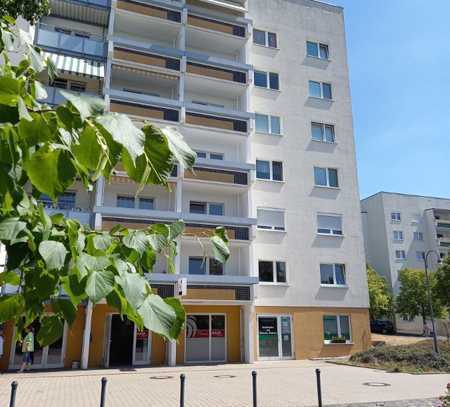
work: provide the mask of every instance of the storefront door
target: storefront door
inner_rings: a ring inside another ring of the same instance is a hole
[[[185,345],[185,360],[187,363],[204,362],[225,362],[227,357],[226,354],[226,322],[225,315],[221,314],[188,314],[186,322]]]
[[[291,359],[293,356],[292,325],[290,316],[284,316],[268,315],[266,316],[258,316],[258,351],[259,359]]]

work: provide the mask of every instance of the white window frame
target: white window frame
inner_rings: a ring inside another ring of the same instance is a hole
[[[309,80],[308,83],[308,94],[310,98],[318,99],[326,101],[331,101],[335,100],[333,98],[334,93],[333,86],[331,82],[325,82],[313,80]],[[320,85],[321,95],[320,97],[311,95],[309,93],[309,88],[310,82],[313,82],[321,84]],[[324,84],[330,85],[331,94],[331,98],[324,98],[324,94],[323,87]]]
[[[330,48],[328,44],[322,42],[311,40],[307,40],[305,46],[306,44],[306,56],[310,58],[320,59],[321,60],[326,61],[330,61]],[[308,54],[308,42],[311,43],[313,43],[317,45],[318,54],[317,56],[311,55]],[[327,58],[324,58],[320,56],[320,46],[325,46],[327,49]]]
[[[280,160],[271,160],[261,159],[257,158],[256,161],[268,162],[269,164],[269,178],[259,178],[257,174],[257,170],[255,167],[255,175],[257,180],[266,181],[285,183],[285,179],[284,162]],[[274,162],[281,163],[282,171],[282,179],[280,180],[273,179],[273,164]]]
[[[254,42],[254,38],[252,34],[253,39],[252,43],[255,45],[272,49],[279,49],[278,36],[278,34],[274,32],[260,29],[256,28],[252,29],[264,33],[265,41],[264,40],[265,44],[264,45],[259,43]],[[270,46],[269,43],[269,33],[272,34],[274,34],[276,38],[276,47]]]
[[[413,234],[413,240],[416,241],[422,241],[424,240],[424,236],[423,232],[419,231],[414,231]]]
[[[311,140],[316,142],[330,144],[336,144],[336,136],[335,125],[333,124],[325,123],[316,121],[312,121],[311,124]],[[316,125],[321,126],[322,130],[322,139],[320,140],[313,138],[313,125]],[[325,128],[327,127],[332,128],[333,137],[333,141],[330,141],[326,140],[325,133]]]
[[[258,280],[260,285],[288,285],[288,278],[287,265],[286,261],[282,260],[274,260],[262,259],[258,259]],[[273,269],[273,279],[270,283],[270,281],[263,281],[259,280],[259,263],[261,262],[267,262],[272,263]],[[276,269],[277,263],[284,263],[285,271],[285,280],[287,281],[281,282],[277,281],[277,271]]]
[[[135,196],[124,194],[117,194],[116,197],[116,206],[117,208],[126,209],[132,209],[147,210],[151,210],[149,209],[143,209],[139,208],[139,202],[141,198],[151,200],[153,201],[153,208],[155,208],[155,203],[156,201],[154,197],[146,196],[139,196],[136,198]],[[123,207],[117,205],[119,197],[126,198],[132,198],[134,203],[134,204],[133,208]]]
[[[258,207],[257,211],[258,213],[258,210],[269,211],[278,212],[282,212],[283,216],[283,229],[276,229],[275,226],[271,226],[261,227],[261,226],[257,224],[257,228],[258,230],[276,232],[282,232],[282,233],[286,232],[286,218],[285,209],[277,208]]]
[[[192,258],[202,258],[204,263],[205,263],[205,274],[203,275],[210,275],[210,260],[213,259],[214,261],[214,257],[205,256],[197,255],[189,255],[187,258],[187,266],[186,271],[187,269],[187,275],[191,275],[189,271],[189,266],[191,257]],[[222,271],[223,269],[222,275],[226,275],[226,264],[222,262]]]
[[[257,340],[257,356],[258,360],[289,360],[295,358],[295,345],[294,328],[292,315],[288,314],[257,314],[256,324],[257,328],[256,330]],[[259,339],[259,317],[264,318],[277,318],[278,349],[278,356],[268,357],[260,356]],[[291,356],[283,356],[282,353],[281,325],[281,317],[285,317],[290,319],[291,339]]]
[[[401,230],[393,230],[393,241],[396,242],[403,242],[404,240],[404,232]]]
[[[325,316],[329,317],[334,316],[332,317],[336,317],[337,323],[337,327],[338,331],[337,334],[338,337],[342,337],[341,324],[340,317],[347,317],[349,322],[349,329],[350,339],[346,340],[345,344],[352,344],[353,337],[352,332],[352,320],[351,315],[345,314],[340,314],[336,315],[330,314],[324,314],[322,318],[322,328],[323,326],[323,319]],[[325,340],[325,338],[323,338],[324,344],[328,344],[335,345],[338,343],[334,343],[330,340]],[[324,331],[323,333],[323,337],[324,337],[325,333]]]
[[[206,204],[206,213],[202,214],[204,215],[217,216],[225,216],[225,203],[221,202],[215,202],[203,201],[189,200],[189,213],[198,214],[190,211],[190,206],[193,201],[195,203]],[[221,205],[223,210],[223,215],[214,215],[210,213],[210,206],[213,205]]]
[[[343,214],[323,213],[317,213],[316,220],[316,234],[320,236],[343,237],[344,235]],[[330,232],[332,233],[327,233],[319,232],[319,216],[324,216],[340,218],[341,222],[341,234],[337,234],[332,231]]]
[[[339,172],[338,168],[330,167],[322,167],[314,166],[313,169],[314,183],[315,187],[322,188],[340,189],[340,179]],[[326,185],[321,185],[316,183],[315,176],[315,171],[316,167],[318,169],[322,169],[326,170]],[[330,177],[329,173],[331,169],[336,171],[337,179],[337,186],[334,186],[330,185]]]
[[[260,134],[268,134],[276,136],[281,136],[283,133],[282,120],[281,116],[276,115],[272,115],[261,113],[255,112],[255,133]],[[266,132],[257,130],[256,127],[256,115],[264,116],[267,117],[268,123],[268,131]],[[272,118],[278,118],[279,120],[280,126],[280,131],[281,132],[277,133],[272,132]]]
[[[320,281],[320,285],[323,287],[348,287],[347,280],[347,267],[345,263],[320,263],[319,266]],[[333,277],[334,283],[332,284],[322,283],[322,279],[320,267],[320,266],[324,265],[331,265],[333,268]],[[345,283],[343,284],[337,284],[336,281],[337,281],[336,276],[336,265],[343,266],[344,272],[344,277]]]
[[[266,80],[267,86],[263,87],[265,86],[256,85],[254,78],[253,77],[254,86],[257,88],[270,90],[275,91],[280,91],[280,76],[278,72],[269,71],[265,71],[257,69],[255,69],[254,72],[263,73],[266,75]],[[278,89],[276,88],[271,88],[270,85],[270,73],[275,74],[278,76]]]
[[[391,223],[401,223],[401,212],[391,212],[390,219],[391,219]]]
[[[224,161],[225,157],[225,154],[221,152],[210,151],[202,150],[195,149],[194,151],[198,154],[198,153],[202,153],[206,155],[206,158],[202,158],[200,159],[205,159],[217,161]],[[213,154],[220,155],[222,156],[222,159],[220,160],[213,158],[211,158],[212,153]]]
[[[397,249],[399,250],[395,250],[395,257],[397,261],[402,261],[406,260],[407,256],[406,255],[406,251],[402,249]],[[399,257],[398,254],[400,254],[403,253],[404,255],[404,257]]]

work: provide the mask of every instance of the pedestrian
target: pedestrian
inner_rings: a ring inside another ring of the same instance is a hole
[[[23,372],[25,368],[28,370],[30,369],[33,361],[34,343],[34,336],[33,327],[28,327],[25,329],[26,335],[22,342],[22,346],[23,362],[19,372]]]

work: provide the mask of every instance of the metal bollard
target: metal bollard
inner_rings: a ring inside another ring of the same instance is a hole
[[[9,407],[14,407],[15,405],[16,393],[18,385],[17,381],[13,381],[11,384],[11,391],[10,402]]]
[[[104,376],[101,380],[101,394],[100,407],[105,407],[106,393],[107,378],[105,377]]]
[[[257,407],[257,373],[256,371],[252,371],[252,380],[253,398],[253,407]]]
[[[181,374],[180,377],[180,407],[184,407],[185,391],[185,374]]]
[[[322,407],[322,399],[321,380],[321,375],[320,377],[321,372],[320,369],[316,369],[315,372],[316,372],[317,386],[318,402],[318,406],[321,407]]]

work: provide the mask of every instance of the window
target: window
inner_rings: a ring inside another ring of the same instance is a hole
[[[404,236],[403,231],[394,230],[393,233],[393,240],[399,242],[404,240]]]
[[[395,256],[397,260],[405,260],[406,258],[406,254],[405,250],[396,250],[395,252]]]
[[[189,208],[190,213],[203,214],[216,215],[220,216],[224,215],[224,204],[222,203],[214,203],[194,201],[190,201]]]
[[[422,241],[424,240],[423,233],[421,232],[415,231],[413,234],[413,239],[416,241]]]
[[[334,127],[335,126],[326,124],[313,122],[311,124],[311,128],[312,140],[317,141],[329,143],[334,143],[335,141],[335,132]]]
[[[331,85],[332,84],[313,81],[309,81],[309,96],[312,97],[330,100],[332,99],[332,94]]]
[[[117,207],[128,208],[134,208],[135,206],[135,199],[134,197],[124,196],[117,196]]]
[[[222,160],[224,159],[224,155],[223,153],[211,152],[207,151],[195,150],[196,154],[197,154],[197,158],[205,159],[218,160]]]
[[[49,208],[65,209],[66,210],[74,209],[76,204],[76,192],[66,192],[59,196],[58,195],[57,201],[53,202],[49,196],[45,194],[41,194],[39,198],[39,202],[43,203],[44,207]]]
[[[323,315],[324,341],[326,343],[331,343],[339,341],[340,342],[345,339],[345,342],[351,342],[350,317],[346,315]]]
[[[417,261],[422,261],[424,260],[425,252],[423,251],[416,251],[416,257]]]
[[[150,210],[154,209],[154,199],[152,198],[139,198],[138,204],[138,208],[141,209],[145,209]]]
[[[267,115],[255,113],[255,122],[256,132],[272,134],[279,135],[281,134],[281,124],[280,117],[276,116]]]
[[[272,48],[277,48],[277,37],[276,33],[268,32],[256,29],[254,29],[253,32],[253,42],[256,44]]]
[[[198,275],[206,274],[215,275],[223,275],[223,264],[213,258],[195,257],[189,257],[188,269],[188,273]]]
[[[273,209],[257,208],[257,228],[260,229],[268,230],[285,231],[285,217],[284,210],[277,209]]]
[[[307,56],[312,57],[323,59],[327,59],[329,58],[329,54],[328,45],[321,43],[314,42],[310,41],[307,41],[306,44]]]
[[[392,212],[391,215],[391,222],[397,223],[401,222],[401,213],[399,212]]]
[[[320,269],[321,285],[327,285],[344,286],[346,283],[345,264],[320,264]]]
[[[256,160],[256,179],[263,179],[275,181],[283,181],[283,166],[282,162],[278,161],[274,161]]]
[[[342,228],[342,215],[317,215],[317,234],[334,235],[343,235]]]
[[[225,108],[225,105],[209,102],[204,101],[192,100],[192,103],[195,104],[206,106],[216,107],[221,108]]]
[[[286,266],[285,262],[279,261],[264,261],[260,260],[258,263],[259,275],[259,282],[278,283],[286,283]]]
[[[338,178],[338,174],[337,169],[329,168],[314,167],[314,178],[316,186],[323,186],[337,188],[339,187]]]
[[[255,70],[254,75],[254,82],[255,86],[277,90],[279,89],[279,77],[277,73],[270,72],[260,71]]]
[[[70,81],[69,86],[70,84],[69,89],[76,92],[85,92],[86,88],[86,83],[82,82],[74,81]]]

